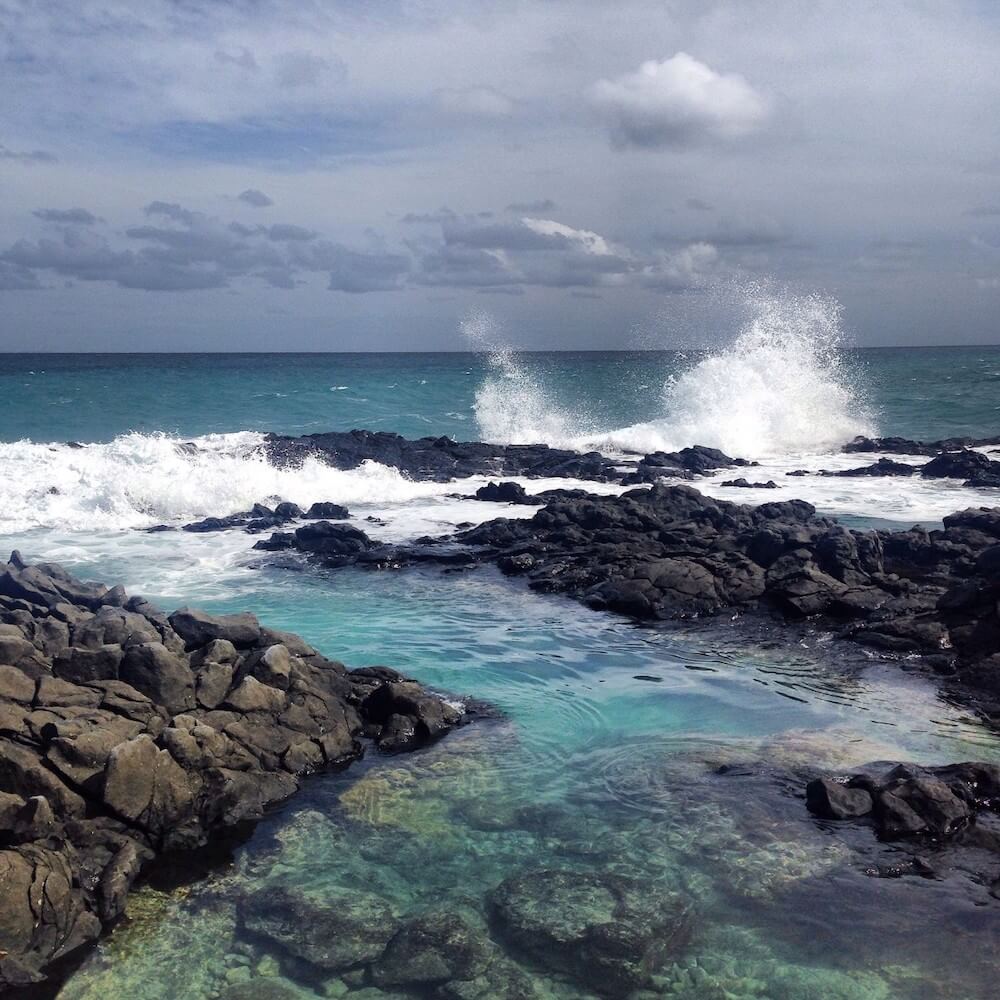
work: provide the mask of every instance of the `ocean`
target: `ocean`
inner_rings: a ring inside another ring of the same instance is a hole
[[[0,355],[0,546],[142,594],[169,609],[190,603],[218,613],[248,609],[350,665],[389,664],[444,692],[488,700],[503,717],[467,728],[427,750],[401,758],[370,757],[342,774],[321,775],[192,882],[156,880],[134,893],[127,918],[52,994],[67,999],[210,997],[253,976],[273,976],[289,997],[405,998],[338,977],[309,982],[238,931],[237,902],[253,886],[366,887],[403,912],[448,906],[483,920],[483,899],[507,875],[552,868],[608,872],[689,898],[695,913],[691,945],[657,985],[658,997],[879,1000],[995,997],[998,918],[969,879],[871,878],[858,868],[857,856],[810,817],[784,776],[809,767],[845,768],[873,760],[1000,760],[1000,741],[966,713],[942,701],[928,680],[831,643],[823,633],[775,631],[729,619],[651,630],[525,589],[495,573],[296,571],[260,564],[250,534],[141,531],[280,500],[343,502],[375,537],[403,540],[496,516],[529,516],[534,510],[462,499],[486,480],[419,484],[377,464],[344,473],[310,461],[295,471],[272,468],[257,450],[262,434],[363,428],[471,440],[548,443],[615,454],[706,444],[761,463],[748,478],[778,482],[778,490],[742,490],[720,485],[732,474],[713,474],[695,485],[712,495],[749,503],[800,497],[854,525],[933,525],[955,508],[1000,504],[1000,491],[972,490],[950,481],[787,477],[788,471],[849,468],[878,456],[843,455],[839,447],[858,433],[933,438],[1000,431],[1000,347],[845,350],[815,317],[761,316],[716,350],[680,352],[518,353],[495,343],[470,354]],[[590,997],[568,981],[529,969],[538,997]]]

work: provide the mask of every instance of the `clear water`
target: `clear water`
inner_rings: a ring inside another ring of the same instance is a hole
[[[249,978],[281,982],[294,997],[398,998],[339,979],[311,979],[239,932],[235,903],[253,886],[363,887],[383,895],[401,914],[441,905],[481,919],[485,895],[507,875],[549,867],[609,871],[637,877],[651,894],[669,889],[691,898],[697,914],[691,945],[650,995],[661,997],[764,997],[784,1000],[993,997],[999,969],[997,905],[967,872],[954,869],[941,881],[870,878],[862,870],[897,858],[861,829],[845,837],[810,820],[800,797],[802,769],[850,767],[874,759],[1000,759],[1000,741],[897,665],[871,662],[817,634],[770,633],[736,620],[662,631],[639,629],[563,600],[530,594],[493,573],[313,574],[258,568],[247,535],[145,534],[135,526],[228,510],[277,490],[300,502],[346,499],[357,515],[376,514],[388,523],[377,531],[400,538],[513,511],[450,498],[470,484],[412,485],[387,469],[281,478],[248,456],[249,431],[364,427],[474,439],[483,431],[483,390],[493,380],[512,387],[505,403],[529,400],[560,434],[597,435],[653,422],[664,435],[670,427],[668,380],[701,360],[677,355],[580,354],[500,360],[468,355],[104,357],[0,356],[0,455],[6,469],[0,497],[0,544],[34,558],[56,558],[86,577],[122,582],[170,609],[186,602],[217,611],[252,609],[273,626],[290,629],[349,665],[388,663],[443,690],[485,698],[504,710],[505,719],[473,726],[418,755],[388,759],[373,755],[344,774],[318,776],[205,878],[180,887],[148,886],[133,895],[127,919],[58,991],[66,999],[213,997]],[[843,360],[852,406],[883,433],[923,436],[996,433],[1000,351],[979,348],[866,352]],[[785,496],[811,489],[818,503],[860,523],[875,517],[931,519],[984,498],[955,484],[934,490],[919,483],[794,480]],[[768,477],[807,460],[833,467],[843,457],[817,450],[815,430],[802,427],[802,446],[761,457]],[[545,998],[590,997],[584,986],[525,965]],[[195,437],[207,452],[200,460],[177,454],[172,440]],[[68,449],[51,442],[103,442],[100,448]],[[800,422],[809,408],[788,401]]]

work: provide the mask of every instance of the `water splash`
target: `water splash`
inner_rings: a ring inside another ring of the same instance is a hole
[[[835,448],[859,434],[875,433],[874,419],[856,383],[856,374],[843,352],[844,335],[841,324],[841,307],[834,299],[819,294],[796,295],[759,284],[742,287],[747,317],[735,340],[720,351],[707,355],[684,374],[668,379],[663,390],[666,418],[660,425],[670,445],[707,444],[732,454],[751,458],[822,451]]]
[[[475,350],[487,353],[490,373],[477,390],[473,407],[482,439],[487,442],[510,444],[546,443],[564,445],[577,439],[588,431],[586,417],[560,407],[537,377],[528,371],[515,351],[505,342],[502,328],[494,316],[484,311],[473,311],[461,322],[461,331]]]
[[[733,455],[752,459],[832,451],[858,434],[875,434],[875,419],[858,384],[856,368],[845,354],[840,305],[832,298],[817,294],[797,295],[763,281],[729,286],[725,294],[736,299],[741,317],[736,337],[729,344],[704,354],[682,372],[668,375],[661,389],[663,415],[649,422],[600,432],[589,426],[586,417],[561,410],[509,348],[494,348],[490,361],[497,374],[489,377],[477,392],[475,411],[484,440],[514,443],[542,442],[561,447],[639,452],[678,449],[695,443],[719,448]],[[467,321],[474,337],[482,324],[495,333],[488,321],[475,316]]]

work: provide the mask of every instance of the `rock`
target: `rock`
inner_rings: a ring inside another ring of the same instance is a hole
[[[919,470],[922,477],[929,478],[950,478],[967,479],[976,474],[990,468],[991,464],[990,459],[980,452],[965,449],[955,452],[942,452]]]
[[[491,482],[476,491],[475,498],[480,500],[504,503],[521,504],[533,504],[538,502],[528,496],[523,486],[514,482]]]
[[[483,933],[472,926],[458,914],[440,911],[423,914],[406,922],[389,942],[382,957],[373,965],[372,973],[375,984],[381,986],[420,986],[441,983],[451,980],[470,980],[486,970],[491,957],[489,944]]]
[[[682,953],[689,935],[689,907],[678,898],[613,875],[568,871],[542,870],[508,878],[491,894],[490,902],[497,928],[512,944],[543,966],[571,975],[586,987],[614,997],[643,986],[655,968]]]
[[[240,904],[241,925],[252,933],[269,939],[291,954],[323,970],[338,971],[378,960],[400,925],[389,905],[377,896],[359,891],[337,890],[325,891],[321,901],[310,897],[299,890],[279,886],[265,888],[249,896]]]
[[[872,811],[873,805],[871,794],[863,788],[852,788],[841,782],[826,778],[812,780],[806,787],[806,801],[809,811],[822,818],[839,820],[856,818],[867,815]]]
[[[150,642],[128,648],[119,668],[119,678],[155,702],[163,705],[171,715],[195,708],[195,678],[190,666],[183,657],[169,652],[161,642]]]
[[[213,616],[201,611],[185,607],[175,612],[169,619],[170,625],[185,643],[188,650],[199,648],[214,640],[225,640],[237,648],[245,648],[251,646],[260,639],[260,627],[256,617],[249,613],[221,616]]]
[[[755,489],[775,489],[780,488],[772,481],[762,482],[750,482],[746,479],[742,477],[732,480],[723,481],[720,485],[724,487],[729,487]]]
[[[345,506],[330,502],[315,502],[310,507],[303,517],[310,519],[339,520],[350,518],[349,510]]]

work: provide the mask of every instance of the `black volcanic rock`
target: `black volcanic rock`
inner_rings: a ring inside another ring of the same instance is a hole
[[[215,616],[186,607],[168,617],[141,598],[129,598],[122,589],[77,581],[56,565],[26,566],[16,553],[0,569],[0,896],[0,990],[41,980],[50,964],[91,941],[122,914],[129,889],[143,867],[160,852],[198,848],[227,828],[261,817],[268,808],[293,794],[304,775],[326,767],[343,767],[360,755],[362,732],[394,752],[426,744],[463,721],[458,710],[392,670],[350,672],[293,635],[266,629],[252,614]],[[330,914],[322,926],[313,919],[295,928],[293,938],[304,947],[347,949],[344,913],[336,925],[339,945],[328,939]],[[369,906],[365,920],[383,927],[383,946],[397,925]],[[357,893],[353,910],[364,911]]]
[[[959,451],[963,449],[981,447],[1000,444],[1000,436],[982,438],[958,437],[929,442],[925,442],[899,437],[870,438],[858,437],[844,446],[842,450],[847,453],[868,453],[879,452],[889,454],[901,454],[935,456],[943,452]]]

